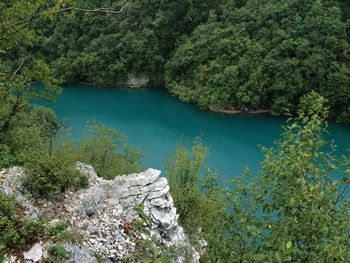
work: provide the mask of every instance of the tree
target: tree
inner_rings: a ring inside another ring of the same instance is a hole
[[[337,158],[332,151],[323,153],[326,143],[322,136],[325,131],[325,119],[327,115],[327,108],[324,108],[325,100],[316,93],[312,93],[301,99],[298,121],[288,125],[282,139],[275,148],[264,150],[266,156],[263,165],[262,183],[263,193],[261,205],[268,218],[265,223],[265,231],[269,232],[264,238],[264,249],[268,250],[267,256],[271,257],[275,256],[279,262],[347,262],[350,258],[348,251],[349,245],[349,220],[350,210],[348,197],[345,193],[350,181],[350,161],[347,157]]]
[[[120,10],[105,9],[90,9],[80,8],[75,1],[50,1],[46,0],[38,1],[30,1],[17,0],[13,1],[1,1],[0,6],[1,27],[0,32],[0,148],[1,155],[0,160],[0,166],[8,166],[12,164],[23,162],[24,153],[34,149],[38,150],[42,148],[43,143],[41,134],[43,128],[50,138],[49,152],[52,153],[52,139],[58,128],[53,112],[40,110],[36,112],[42,117],[38,119],[34,116],[31,104],[40,100],[52,102],[60,91],[60,76],[53,76],[53,71],[47,63],[36,52],[41,45],[43,31],[38,28],[37,24],[41,21],[53,21],[57,18],[57,14],[64,14],[73,12],[108,13],[118,14],[128,6],[124,3]]]
[[[53,150],[53,142],[54,138],[57,134],[61,127],[61,126],[54,111],[50,109],[43,106],[37,106],[34,110],[34,114],[38,117],[40,122],[43,123],[45,134],[49,139],[49,150],[48,152],[50,156],[52,156]]]
[[[114,179],[116,176],[138,172],[142,169],[140,161],[143,156],[143,153],[127,144],[124,134],[120,133],[115,130],[95,121],[90,121],[86,126],[81,137],[77,139],[73,139],[67,135],[66,131],[62,130],[57,139],[57,144],[53,155],[62,159],[69,159],[72,163],[81,162],[87,163],[93,166],[98,176],[108,179]]]
[[[14,1],[4,1],[0,3],[0,15],[2,23],[0,30],[0,143],[0,148],[4,149],[5,157],[0,163],[5,166],[17,163],[22,163],[24,159],[24,153],[34,149],[41,150],[41,124],[36,121],[32,113],[31,103],[38,100],[42,100],[53,101],[55,96],[60,90],[58,85],[59,81],[52,76],[52,71],[43,60],[33,55],[33,51],[37,42],[37,31],[33,28],[33,24],[36,19],[41,16],[52,18],[54,17],[54,11],[60,8],[61,3],[56,3],[49,1],[27,1],[18,0]],[[34,85],[39,82],[43,85]]]

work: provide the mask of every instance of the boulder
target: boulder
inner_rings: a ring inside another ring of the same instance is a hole
[[[42,244],[36,243],[30,250],[24,253],[23,254],[23,258],[28,262],[37,262],[42,258],[43,254],[43,249],[41,245]]]
[[[68,259],[67,263],[78,263],[82,262],[87,263],[96,263],[98,262],[92,250],[90,249],[86,246],[81,244],[75,243],[66,243],[64,246],[69,255],[69,259]]]

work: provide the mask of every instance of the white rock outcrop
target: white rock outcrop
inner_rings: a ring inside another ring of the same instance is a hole
[[[40,243],[37,243],[28,251],[23,254],[24,260],[28,261],[29,262],[37,262],[42,258],[43,254],[43,249]]]
[[[84,238],[83,244],[66,244],[65,246],[70,255],[70,262],[78,262],[84,258],[84,262],[96,262],[95,253],[103,256],[108,261],[118,261],[129,255],[135,251],[136,244],[133,236],[129,234],[129,228],[139,216],[133,209],[138,204],[143,204],[147,215],[152,219],[151,233],[155,234],[161,243],[167,245],[176,245],[179,251],[178,262],[183,262],[185,253],[190,252],[193,256],[192,263],[199,262],[199,254],[191,246],[183,229],[178,223],[178,216],[170,192],[169,186],[166,178],[160,176],[161,172],[152,168],[140,173],[122,176],[118,176],[113,180],[105,180],[98,177],[91,166],[79,163],[77,165],[78,170],[89,178],[90,186],[83,190],[67,192],[63,200],[54,203],[43,200],[39,200],[41,211],[25,198],[23,190],[17,186],[24,172],[18,168],[13,168],[1,171],[0,176],[3,180],[0,184],[0,189],[7,194],[14,195],[31,211],[27,216],[35,217],[41,213],[48,214],[54,218],[64,219],[70,222],[72,228],[81,233]]]

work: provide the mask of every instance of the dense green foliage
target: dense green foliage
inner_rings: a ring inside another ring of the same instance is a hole
[[[190,39],[184,42],[176,51],[173,57],[167,64],[167,71],[166,75],[167,85],[171,92],[180,96],[183,100],[197,102],[203,109],[208,107],[249,111],[264,109],[269,109],[272,114],[282,114],[288,111],[294,113],[300,97],[312,90],[317,91],[328,100],[331,110],[331,117],[335,117],[340,121],[349,122],[350,118],[349,45],[348,25],[342,17],[340,9],[329,1],[271,0],[260,1],[250,0],[243,7],[238,8],[231,3],[226,5],[223,14],[218,16],[213,14],[209,17],[208,22],[201,25],[195,30]]]
[[[39,238],[44,236],[45,232],[45,229],[41,221],[35,221],[27,218],[23,218],[23,210],[19,204],[12,197],[7,197],[0,191],[0,261],[1,263],[4,255],[3,248],[12,249],[20,249],[36,242]]]
[[[350,203],[347,189],[350,183],[350,159],[344,156],[337,158],[334,154],[334,147],[326,143],[323,138],[325,131],[327,112],[324,106],[325,101],[316,92],[302,98],[298,118],[288,124],[282,137],[273,148],[263,149],[265,156],[260,174],[253,180],[246,176],[231,181],[230,187],[223,187],[210,196],[201,188],[218,189],[214,176],[204,184],[200,182],[198,172],[202,166],[200,161],[198,169],[191,169],[198,158],[198,150],[203,146],[196,146],[191,153],[183,149],[179,149],[175,157],[176,161],[169,172],[169,180],[174,196],[175,205],[179,208],[180,219],[191,233],[196,225],[202,227],[202,234],[208,242],[206,262],[346,262],[350,261],[349,246],[349,229]],[[225,213],[206,213],[197,209],[187,209],[192,200],[199,202],[219,204],[224,200],[225,207],[218,206],[217,210]],[[202,223],[204,215],[209,224]],[[175,168],[177,181],[173,179]],[[191,225],[186,221],[191,219]]]
[[[35,153],[35,157],[30,159],[25,165],[25,172],[26,176],[24,186],[34,195],[38,197],[53,198],[59,197],[69,188],[74,188],[76,189],[88,186],[88,180],[85,175],[80,174],[76,168],[74,163],[64,158],[51,157],[45,154]]]
[[[116,16],[110,13],[80,12],[54,20],[55,14],[68,3],[61,1],[31,1],[15,0],[0,3],[0,102],[0,168],[22,164],[27,175],[24,185],[36,197],[57,198],[68,188],[87,186],[87,180],[75,170],[76,161],[92,163],[99,175],[108,178],[138,170],[141,154],[127,145],[122,135],[102,125],[92,123],[82,138],[76,141],[59,137],[61,125],[52,111],[41,107],[33,109],[32,103],[38,100],[53,101],[60,89],[52,72],[68,81],[86,81],[112,83],[130,74],[151,74],[154,80],[162,80],[164,72],[168,88],[186,101],[194,101],[203,107],[232,108],[242,110],[270,109],[275,115],[287,111],[298,112],[298,117],[288,124],[281,140],[272,148],[263,150],[265,154],[261,172],[254,181],[245,176],[237,178],[224,187],[217,184],[217,174],[204,167],[208,149],[199,143],[189,151],[180,146],[174,157],[168,159],[166,171],[181,222],[195,244],[197,238],[204,237],[209,244],[202,262],[350,262],[349,228],[350,206],[347,190],[350,183],[350,161],[348,157],[334,157],[334,145],[328,145],[323,138],[329,109],[325,107],[326,99],[311,90],[316,90],[328,100],[331,116],[345,122],[349,122],[349,28],[344,19],[348,16],[347,2],[343,1],[343,13],[333,1],[312,0],[182,1],[133,1],[127,9]],[[50,229],[46,229],[41,221],[33,221],[23,216],[24,211],[16,201],[0,192],[0,261],[4,255],[4,250],[28,247],[42,237],[55,235],[58,239],[68,237],[68,224],[62,222]],[[153,243],[158,241],[151,237],[151,242],[139,242],[146,261],[172,257],[164,246],[164,254],[154,248]],[[58,262],[67,260],[67,253],[60,244],[49,248],[49,262]],[[117,2],[85,1],[77,4],[89,8],[97,5],[110,6],[116,10],[125,5],[126,1]],[[295,108],[301,96],[299,111]],[[55,67],[54,72],[47,63]]]
[[[344,15],[344,17],[349,18],[350,18],[350,5],[349,1],[345,0],[340,0],[338,1],[342,4],[341,5]]]
[[[146,0],[124,1],[112,1],[108,0],[100,1],[88,0],[90,1],[76,1],[79,7],[92,9],[102,7],[108,7],[114,10],[118,10],[128,2],[131,2],[120,14],[106,13],[77,12],[73,17],[60,17],[56,23],[51,23],[51,28],[47,26],[51,21],[44,20],[37,23],[38,28],[42,29],[43,37],[39,47],[41,55],[55,68],[57,74],[64,77],[65,81],[79,81],[96,83],[113,84],[126,81],[129,74],[151,76],[151,81],[158,82],[163,79],[164,66],[174,50],[184,37],[189,36],[195,27],[206,20],[210,9],[218,9],[223,0],[184,0],[178,1],[170,0],[162,1]]]
[[[45,259],[44,259],[43,263],[64,263],[68,261],[69,255],[67,251],[65,249],[63,245],[59,244],[54,244],[56,245],[51,245],[48,249],[48,257]]]

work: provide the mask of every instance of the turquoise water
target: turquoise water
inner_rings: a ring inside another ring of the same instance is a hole
[[[145,168],[151,167],[164,170],[164,161],[166,156],[173,153],[178,142],[182,141],[189,145],[196,137],[200,137],[210,148],[209,165],[219,170],[227,177],[232,177],[241,173],[247,165],[252,172],[257,172],[263,156],[259,149],[258,145],[271,146],[281,133],[285,118],[279,118],[263,115],[255,116],[230,116],[201,111],[193,105],[183,103],[168,94],[164,89],[134,89],[112,88],[100,88],[85,86],[64,86],[64,90],[55,103],[48,106],[55,110],[59,118],[64,121],[65,127],[72,127],[75,135],[79,135],[88,120],[94,119],[116,129],[125,134],[129,143],[134,146],[141,148],[148,155],[142,160]],[[350,142],[350,126],[340,125],[331,123],[330,128],[330,137],[335,140],[338,147],[339,154],[344,154]]]

